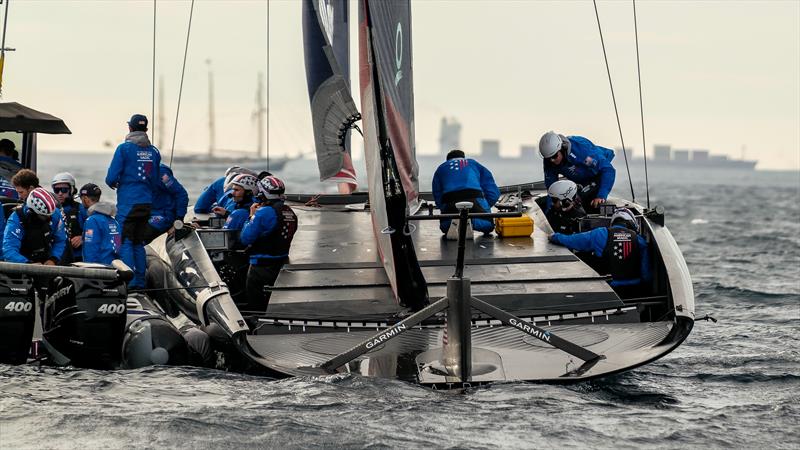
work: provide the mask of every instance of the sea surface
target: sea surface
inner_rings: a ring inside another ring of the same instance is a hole
[[[698,321],[686,342],[671,354],[647,366],[598,381],[562,386],[520,383],[500,383],[459,393],[436,392],[403,382],[349,375],[275,380],[206,369],[160,367],[110,372],[62,368],[0,365],[0,448],[502,448],[800,448],[800,175],[796,172],[682,171],[650,173],[650,202],[666,207],[667,224],[682,249],[693,277],[698,318],[711,313],[719,322]],[[93,181],[108,191],[102,182],[111,155],[42,153],[38,165],[44,183],[57,171],[70,170],[81,183]],[[326,189],[317,181],[314,161],[291,161],[278,175],[284,178],[290,191],[318,192]],[[541,163],[525,164],[514,162],[487,163],[502,184],[541,179]],[[222,174],[224,167],[174,167],[175,173],[195,198],[203,186]],[[644,176],[639,167],[633,175],[637,201],[646,202]],[[621,169],[614,194],[630,198],[630,188]],[[422,189],[428,188],[433,168],[422,164]]]

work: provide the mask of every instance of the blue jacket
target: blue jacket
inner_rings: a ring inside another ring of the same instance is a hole
[[[5,228],[6,222],[5,215],[1,208],[0,211],[0,236],[3,236]],[[0,261],[3,261],[3,252],[2,248],[3,246],[1,241],[0,244]],[[2,203],[0,203],[0,208],[2,205]]]
[[[165,164],[160,165],[161,184],[158,189],[154,192],[151,212],[150,225],[159,230],[164,231],[171,227],[174,221],[177,219],[183,220],[187,210],[188,204],[188,193],[178,180],[174,176],[172,170]]]
[[[614,151],[594,144],[586,138],[578,136],[569,136],[570,150],[560,165],[556,166],[546,159],[544,165],[545,184],[547,188],[558,179],[558,174],[562,175],[578,184],[587,185],[599,176],[599,190],[596,197],[606,199],[614,185],[615,177],[615,170],[611,163],[614,157]]]
[[[162,184],[159,173],[159,166],[161,161],[160,154],[157,148],[151,145],[145,132],[137,131],[128,134],[125,141],[117,147],[106,176],[106,184],[113,189],[117,189],[117,206],[120,216],[126,216],[134,204],[152,204],[153,194]]]
[[[267,206],[263,206],[256,211],[252,219],[247,220],[244,224],[240,236],[240,242],[245,245],[253,245],[260,238],[267,238],[274,231],[278,224],[278,218],[274,208]],[[281,259],[287,257],[288,253],[284,255],[262,255],[254,254],[250,256],[250,264],[256,264],[259,259]]]
[[[246,222],[249,220],[249,208],[245,209],[243,208],[234,210],[228,217],[223,227],[223,229],[241,230]]]
[[[12,213],[8,219],[6,225],[3,235],[3,257],[4,261],[21,263],[26,263],[31,262],[19,252],[25,235],[25,231],[22,225],[18,214]],[[56,209],[52,215],[50,222],[52,241],[50,256],[59,261],[62,257],[67,243],[66,233],[60,209]],[[28,208],[23,204],[22,214],[27,214]]]
[[[90,208],[91,214],[85,223],[84,230],[83,261],[109,265],[114,259],[118,259],[122,240],[121,235],[121,227],[117,221],[113,216],[116,209],[113,204],[106,202],[98,202]]]
[[[554,233],[551,237],[552,241],[574,250],[592,252],[598,257],[602,257],[608,238],[608,228],[601,227],[585,232],[568,235],[559,233]],[[610,284],[613,286],[633,285],[638,284],[643,280],[651,280],[651,274],[649,264],[649,253],[646,240],[640,236],[637,235],[641,258],[640,267],[641,279],[619,280],[612,280]],[[615,228],[626,228],[621,225],[614,225]]]
[[[490,171],[473,159],[467,158],[454,158],[442,163],[435,172],[432,183],[433,195],[437,206],[440,210],[444,207],[443,196],[448,193],[466,189],[471,189],[483,192],[484,198],[490,207],[496,203],[501,195]]]
[[[218,200],[224,193],[223,189],[224,185],[225,177],[221,177],[205,188],[197,200],[194,206],[194,213],[211,213],[211,210]]]

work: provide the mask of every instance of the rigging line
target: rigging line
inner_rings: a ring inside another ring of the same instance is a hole
[[[632,202],[635,203],[635,196],[631,178],[626,148],[624,142],[623,134],[621,129],[621,125],[615,95],[605,46],[596,1],[597,0],[593,0],[593,3],[597,21],[606,68],[615,112],[623,152],[629,181],[632,199]]]
[[[636,47],[637,65],[637,71],[639,91],[640,109],[641,123],[642,135],[643,149],[644,165],[646,185],[646,193],[647,209],[650,209],[649,182],[647,166],[647,159],[644,122],[643,109],[642,89],[641,84],[641,75],[639,54],[638,29],[636,11],[636,4],[635,0],[632,0]]]
[[[172,166],[175,146],[175,142],[177,131],[179,114],[181,102],[183,84],[187,57],[193,12],[195,0],[192,0],[190,8],[190,14],[188,24],[187,32],[181,77],[176,112],[176,117],[174,126],[170,156],[170,166]]]
[[[267,0],[266,7],[267,32],[266,41],[267,45],[266,52],[266,112],[266,143],[265,141],[266,147],[267,171],[270,172],[270,117],[269,113],[270,97],[270,16],[270,1]]]
[[[2,96],[2,71],[4,63],[5,51],[5,44],[7,27],[8,11],[10,0],[6,0],[4,11],[3,31],[2,36],[2,41],[0,44],[0,96]]]
[[[155,83],[156,65],[156,0],[153,0],[153,37],[152,60],[152,81],[151,104],[151,114],[150,119],[153,125],[151,128],[151,141],[156,142],[155,135],[156,137],[156,130],[155,126],[157,122],[155,120],[155,91],[156,87]]]

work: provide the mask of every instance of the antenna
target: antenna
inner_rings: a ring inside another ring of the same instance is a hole
[[[266,13],[267,19],[267,38],[266,61],[266,105],[265,110],[267,118],[266,119],[266,149],[267,171],[270,171],[269,142],[269,106],[270,84],[269,80],[270,74],[269,70],[270,66],[270,19],[269,15],[270,9],[270,2],[267,0],[267,9]]]
[[[153,42],[152,55],[152,73],[151,106],[151,115],[150,117],[151,121],[155,122],[155,105],[156,75],[156,11],[157,13],[156,4],[156,0],[153,0],[153,37],[152,44]],[[156,127],[154,126],[151,130],[151,140],[156,141]]]

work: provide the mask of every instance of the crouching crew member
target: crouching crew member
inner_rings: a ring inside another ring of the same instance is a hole
[[[626,208],[620,208],[612,215],[611,224],[608,228],[596,228],[590,231],[571,235],[556,233],[550,236],[551,242],[565,246],[573,250],[591,252],[602,259],[612,277],[610,284],[619,295],[625,298],[639,296],[641,282],[650,280],[649,254],[646,240],[638,234],[638,225],[632,212]]]
[[[60,262],[66,246],[66,234],[55,196],[38,186],[27,194],[25,204],[16,208],[9,218],[4,232],[3,243],[3,254],[4,260],[9,262],[54,265]]]
[[[298,228],[297,217],[291,208],[284,203],[285,184],[275,176],[266,176],[258,182],[256,201],[250,208],[250,216],[242,228],[240,240],[246,246],[250,261],[246,284],[248,303],[244,309],[250,311],[266,311],[271,293],[264,292],[264,287],[273,285],[288,257],[292,240]]]
[[[63,172],[55,175],[51,182],[51,186],[54,194],[61,206],[68,242],[61,263],[67,264],[73,261],[82,261],[83,226],[87,217],[87,213],[83,205],[75,201],[75,195],[78,193],[74,176],[67,172]]]
[[[558,233],[567,234],[577,233],[579,230],[580,220],[587,215],[581,204],[580,198],[577,194],[578,190],[578,186],[573,182],[569,180],[559,180],[551,185],[548,189],[548,195],[551,201],[551,206],[545,213],[548,221],[554,231]]]
[[[432,190],[437,208],[443,213],[458,213],[456,203],[466,201],[473,202],[473,207],[469,212],[491,212],[491,208],[498,200],[500,193],[490,171],[473,159],[465,157],[464,151],[458,150],[452,150],[447,155],[447,160],[438,167],[434,175],[432,183]],[[494,229],[494,222],[490,219],[471,219],[472,229],[488,234]],[[447,233],[451,226],[451,220],[440,220],[440,228],[443,233]]]
[[[614,184],[616,171],[612,165],[614,154],[613,150],[596,145],[586,138],[578,136],[571,136],[567,137],[551,131],[542,136],[539,143],[539,150],[542,157],[545,180],[545,184],[547,188],[557,181],[559,174],[584,187],[579,194],[585,207],[597,208],[601,203],[605,202]]]
[[[85,185],[80,189],[79,194],[83,205],[88,211],[89,216],[84,224],[83,251],[83,262],[97,263],[109,265],[115,259],[120,259],[121,237],[121,227],[115,218],[116,206],[109,202],[100,202],[101,190],[97,185],[90,183]]]

